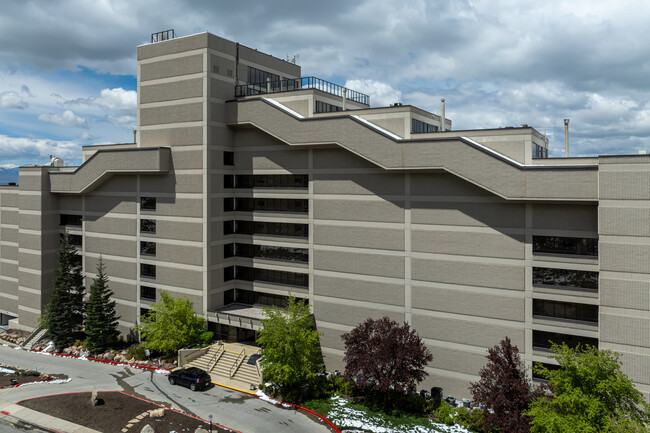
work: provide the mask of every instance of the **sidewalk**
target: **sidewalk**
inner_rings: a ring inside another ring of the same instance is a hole
[[[70,433],[101,433],[97,431],[48,415],[23,407],[19,405],[0,400],[0,418],[19,420],[24,423],[32,425],[46,431]]]

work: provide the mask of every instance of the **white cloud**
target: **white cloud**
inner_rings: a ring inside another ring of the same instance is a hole
[[[387,106],[394,103],[402,102],[402,92],[393,88],[390,84],[373,80],[360,80],[354,79],[346,81],[345,87],[369,95],[371,105],[375,107]]]
[[[12,169],[20,166],[17,165],[12,163],[7,163],[9,164],[0,164],[0,168],[5,169]]]
[[[136,117],[127,115],[115,116],[109,115],[106,116],[107,120],[117,127],[129,129],[136,129]]]
[[[134,113],[137,109],[137,91],[125,90],[121,88],[108,89],[108,88],[101,90],[99,97],[92,96],[85,98],[80,98],[64,101],[64,105],[69,106],[95,106],[105,108],[117,113],[127,114]]]
[[[8,165],[25,164],[43,164],[49,162],[49,155],[55,155],[66,160],[78,160],[81,155],[81,147],[78,143],[71,141],[59,141],[41,138],[11,137],[4,135],[0,135],[0,163]]]
[[[83,128],[87,128],[88,126],[85,118],[78,116],[70,110],[66,110],[60,114],[42,114],[38,116],[39,120],[46,121],[44,122],[54,123],[62,126]]]
[[[15,109],[24,109],[28,107],[28,103],[16,92],[12,91],[7,91],[0,94],[0,107],[4,108]]]

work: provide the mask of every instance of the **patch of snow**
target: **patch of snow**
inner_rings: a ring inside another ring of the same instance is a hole
[[[16,372],[13,370],[0,367],[0,373],[7,373],[11,374]]]
[[[350,429],[360,429],[365,432],[369,431],[375,433],[432,433],[436,432],[447,433],[470,433],[470,431],[458,425],[450,426],[429,421],[428,425],[414,426],[405,426],[398,429],[388,425],[380,418],[369,416],[365,413],[361,411],[347,407],[347,400],[338,396],[332,397],[334,404],[332,410],[324,416],[337,425],[341,426],[343,432],[350,432],[355,431]]]
[[[171,373],[167,370],[161,369],[156,369],[158,370],[153,371],[158,374],[168,375]]]
[[[53,341],[50,341],[48,344],[41,352],[45,353],[51,351],[49,350],[54,348],[54,344]]]
[[[46,384],[58,384],[67,383],[71,381],[73,379],[69,378],[66,378],[68,379],[58,379],[49,381],[29,382],[21,384],[20,383],[21,388],[23,386],[33,385]]]

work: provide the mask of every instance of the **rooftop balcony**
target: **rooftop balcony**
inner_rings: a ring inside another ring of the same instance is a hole
[[[251,83],[243,85],[239,85],[235,87],[235,97],[240,97],[273,93],[278,93],[289,92],[307,89],[316,89],[341,98],[345,95],[346,99],[355,102],[369,106],[369,96],[367,95],[315,77],[303,77],[299,78],[292,78],[275,81],[269,81],[261,83]]]

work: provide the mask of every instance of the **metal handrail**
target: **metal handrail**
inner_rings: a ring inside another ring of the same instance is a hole
[[[308,77],[294,78],[258,83],[251,83],[235,86],[235,97],[239,97],[263,94],[288,92],[306,89],[316,89],[341,98],[345,95],[346,99],[351,101],[360,103],[365,105],[369,105],[369,96],[360,92],[352,90],[316,77],[310,76]]]
[[[259,380],[261,381],[263,378],[263,376],[259,365],[260,361],[261,358],[260,358],[256,360],[255,364],[257,371]]]
[[[245,348],[238,356],[235,361],[229,372],[229,377],[232,379],[241,362],[242,362],[245,357]]]
[[[225,353],[225,349],[223,347],[223,343],[219,342],[218,345],[217,350],[208,364],[208,371],[211,371],[224,353]]]

